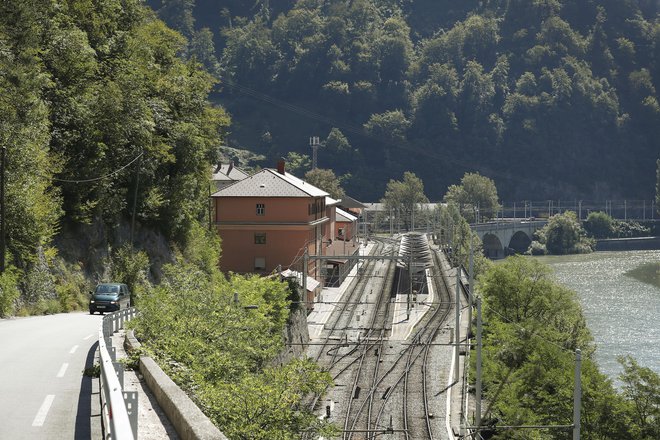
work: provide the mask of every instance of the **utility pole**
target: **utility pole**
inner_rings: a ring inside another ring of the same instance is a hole
[[[412,204],[411,215],[411,231],[414,232],[415,228],[415,209],[416,203],[414,203]]]
[[[573,440],[580,440],[581,416],[581,350],[576,348],[575,355],[575,370],[574,393],[574,419],[573,436]]]
[[[406,320],[410,320],[411,298],[413,286],[412,261],[413,263],[412,249],[412,245],[410,249],[411,251],[409,257],[408,267],[409,269],[409,286],[407,298],[407,316]]]
[[[5,175],[6,153],[6,146],[2,146],[0,162],[0,204],[1,202],[0,211],[0,274],[4,273],[5,269],[5,250],[6,244],[5,239],[6,229],[5,206],[6,202],[5,197]]]
[[[134,242],[135,219],[136,215],[137,201],[140,173],[141,164],[143,152],[141,150],[140,155],[137,163],[136,170],[136,180],[134,192],[133,208],[132,213],[131,225],[130,238],[131,246],[133,246]]]
[[[475,401],[476,407],[475,423],[478,429],[481,424],[481,411],[482,389],[482,322],[481,297],[476,298],[477,317],[476,356],[476,368]]]
[[[582,219],[582,200],[581,200],[578,202],[579,206],[579,211],[578,220],[581,221]]]
[[[456,302],[455,306],[456,310],[455,315],[455,361],[456,359],[454,376],[456,382],[458,382],[459,374],[460,340],[460,275],[461,267],[459,264],[456,269]]]
[[[312,167],[313,170],[317,169],[317,165],[318,149],[320,144],[319,137],[314,136],[309,138],[309,144],[312,149],[313,154]]]
[[[303,263],[302,284],[303,290],[302,294],[303,296],[303,300],[306,306],[306,311],[309,310],[307,302],[307,282],[308,262],[309,256],[308,251],[307,244],[306,247],[303,258]]]
[[[468,301],[468,325],[467,336],[469,337],[471,333],[472,313],[473,300],[474,268],[474,238],[470,230],[470,245],[469,268],[469,278]]]

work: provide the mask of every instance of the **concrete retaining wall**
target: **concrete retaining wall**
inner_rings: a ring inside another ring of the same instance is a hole
[[[162,370],[151,357],[140,357],[140,371],[143,375],[148,386],[155,396],[160,406],[176,430],[180,438],[184,440],[228,440],[219,430],[202,412],[195,404]],[[126,333],[125,346],[127,352],[137,348],[141,345],[134,337],[133,331]]]
[[[596,246],[596,251],[615,251],[638,250],[656,250],[660,249],[660,237],[641,237],[639,238],[630,238],[612,239],[598,240]]]

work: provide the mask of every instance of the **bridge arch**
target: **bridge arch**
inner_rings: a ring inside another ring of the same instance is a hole
[[[526,252],[530,245],[532,241],[528,234],[524,231],[520,230],[514,233],[510,240],[508,247],[512,253],[522,253]]]
[[[502,244],[499,238],[495,234],[491,233],[486,233],[483,237],[482,241],[483,251],[484,254],[487,258],[494,259],[504,258],[504,249]]]

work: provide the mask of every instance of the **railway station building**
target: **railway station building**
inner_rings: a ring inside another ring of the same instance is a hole
[[[282,159],[275,170],[268,168],[220,189],[211,196],[214,222],[222,241],[221,271],[243,273],[255,273],[265,275],[289,269],[301,271],[305,251],[309,255],[326,255],[326,251],[332,245],[335,231],[335,213],[334,204],[338,202],[330,198],[326,192],[288,173]],[[319,283],[306,283],[313,289],[307,292],[307,302],[313,302],[316,295],[323,286],[323,277],[317,260],[308,259],[308,276]]]

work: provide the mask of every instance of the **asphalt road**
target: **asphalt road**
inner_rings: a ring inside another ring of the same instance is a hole
[[[93,365],[102,316],[79,312],[66,314],[0,320],[0,439],[59,439],[89,439],[96,430],[92,415],[93,399],[98,399],[98,394],[92,394],[92,379],[81,374],[85,367]]]

